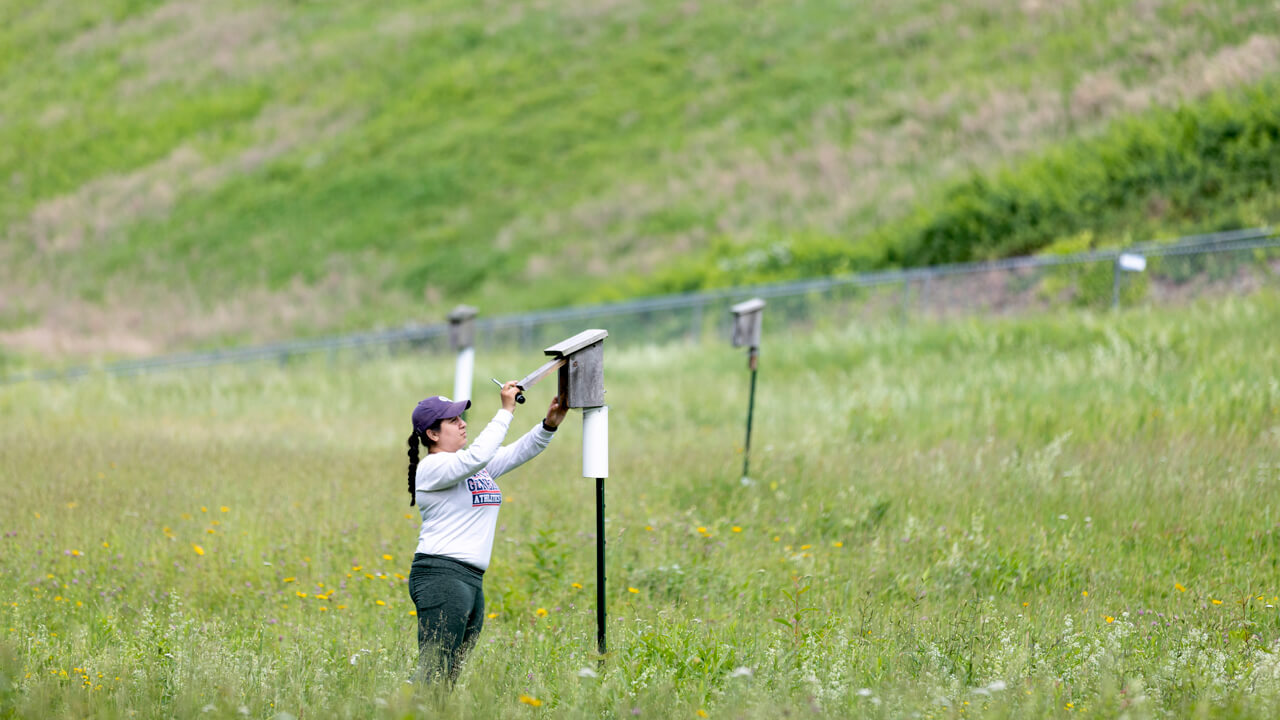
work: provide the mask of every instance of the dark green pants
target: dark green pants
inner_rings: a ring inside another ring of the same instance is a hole
[[[471,565],[446,557],[417,553],[414,559],[409,577],[408,589],[417,611],[419,651],[419,673],[422,680],[431,681],[444,678],[455,681],[467,654],[478,638],[485,618],[482,585],[483,571]]]

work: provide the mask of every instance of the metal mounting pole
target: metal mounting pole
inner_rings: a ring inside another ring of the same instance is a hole
[[[754,406],[754,398],[756,385],[758,362],[758,347],[750,347],[749,364],[751,372],[751,380],[746,428],[746,435],[744,445],[744,459],[743,478],[749,477],[749,453]]]
[[[583,408],[583,445],[584,451],[583,476],[596,478],[596,579],[597,591],[596,604],[597,626],[597,643],[602,662],[606,651],[606,633],[607,605],[605,555],[606,546],[605,511],[605,479],[608,475],[608,406]]]
[[[605,527],[604,502],[605,482],[604,478],[596,478],[596,524],[597,544],[596,551],[597,573],[597,632],[598,650],[601,656],[606,655],[606,585],[605,562]]]

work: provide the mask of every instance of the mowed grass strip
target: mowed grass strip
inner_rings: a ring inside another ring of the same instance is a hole
[[[407,683],[416,649],[405,583],[418,517],[407,504],[403,438],[414,401],[451,386],[451,358],[418,356],[221,369],[126,380],[108,378],[0,388],[0,712],[26,716],[231,715],[385,717],[424,712],[479,718],[551,711],[572,715],[779,717],[784,711],[834,716],[1008,717],[1089,715],[1273,717],[1280,704],[1280,574],[1275,567],[1280,471],[1279,295],[1267,293],[1185,308],[912,326],[834,326],[803,334],[772,330],[762,351],[750,481],[739,478],[748,384],[745,355],[721,343],[605,350],[612,442],[607,504],[610,657],[595,662],[593,482],[580,477],[580,419],[572,415],[545,456],[502,481],[505,501],[486,589],[489,617],[480,645],[454,693],[415,692]],[[476,377],[522,375],[533,356],[480,354]],[[538,387],[518,413],[514,433],[534,425],[550,390]],[[471,423],[483,424],[498,404],[480,384]]]

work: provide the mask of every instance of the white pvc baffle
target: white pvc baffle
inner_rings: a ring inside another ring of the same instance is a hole
[[[592,478],[608,478],[608,406],[583,408],[583,477]]]
[[[1141,255],[1132,253],[1122,253],[1118,259],[1119,266],[1122,270],[1130,272],[1143,272],[1146,268],[1146,257]]]
[[[463,401],[470,400],[473,383],[474,364],[475,352],[473,347],[465,347],[458,352],[455,374],[455,384],[452,400],[457,401]]]

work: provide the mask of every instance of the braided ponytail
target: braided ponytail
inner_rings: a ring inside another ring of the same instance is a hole
[[[416,505],[416,471],[419,460],[419,435],[416,428],[408,439],[408,456],[409,460],[408,471],[408,491],[411,495],[410,506]]]

